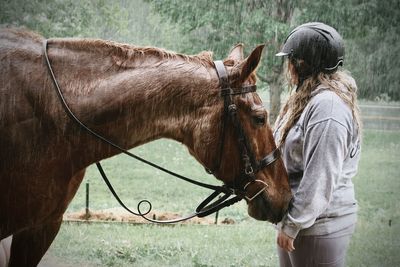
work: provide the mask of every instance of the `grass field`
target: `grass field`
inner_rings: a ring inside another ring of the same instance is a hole
[[[271,224],[253,220],[248,217],[244,203],[239,203],[220,212],[220,219],[227,217],[234,219],[236,223],[232,225],[178,225],[172,226],[112,224],[72,224],[64,223],[56,239],[47,255],[72,266],[236,266],[277,266],[277,257],[275,251],[275,232]],[[356,193],[360,208],[356,232],[352,240],[347,259],[347,266],[400,266],[400,212],[397,206],[400,189],[400,132],[364,131],[362,157],[358,175],[354,179]],[[104,166],[116,188],[128,205],[134,208],[141,199],[150,199],[156,211],[173,211],[182,214],[190,213],[209,192],[173,178],[123,156],[117,156],[104,162]],[[199,164],[190,157],[184,147],[172,141],[162,140],[134,149],[133,152],[155,161],[167,167],[203,181],[219,184],[216,180],[205,173]],[[90,182],[90,209],[101,209],[119,206],[93,167],[88,169],[84,182]],[[85,198],[83,185],[68,210],[75,211],[84,208]]]

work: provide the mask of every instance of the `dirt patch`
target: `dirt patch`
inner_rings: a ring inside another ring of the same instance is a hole
[[[76,212],[65,213],[63,219],[66,221],[95,221],[116,222],[139,223],[137,224],[146,223],[150,222],[141,217],[133,215],[129,213],[122,208],[118,207],[119,208],[114,208],[102,210],[90,210],[88,214],[84,210]],[[176,213],[166,212],[152,212],[146,216],[153,219],[154,219],[163,221],[177,219],[182,216]],[[181,222],[183,224],[198,224],[207,225],[216,223],[214,217],[208,217],[202,218],[194,217],[194,218]],[[226,218],[217,222],[220,224],[233,224],[236,222],[230,218]]]

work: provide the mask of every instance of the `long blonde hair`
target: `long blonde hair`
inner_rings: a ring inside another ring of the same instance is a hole
[[[362,125],[360,117],[360,111],[357,102],[357,88],[354,80],[348,72],[340,71],[333,72],[335,73],[328,74],[320,72],[318,75],[314,75],[304,80],[299,89],[292,93],[286,103],[281,110],[276,122],[275,127],[277,127],[282,119],[285,119],[285,123],[280,131],[280,137],[278,145],[284,144],[289,131],[297,121],[306,106],[310,100],[313,92],[319,85],[322,85],[323,87],[336,93],[351,109],[354,121],[358,127],[358,135],[361,135],[361,131]],[[344,87],[347,90],[343,90]],[[292,77],[288,79],[293,79]]]

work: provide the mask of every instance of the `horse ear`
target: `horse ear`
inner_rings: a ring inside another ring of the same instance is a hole
[[[265,44],[256,47],[251,53],[241,64],[241,69],[240,80],[243,82],[248,79],[249,76],[254,72],[258,65],[260,61]]]
[[[244,47],[242,43],[238,43],[240,44],[235,45],[231,50],[227,58],[228,59],[236,61],[240,61],[244,59],[243,47]]]

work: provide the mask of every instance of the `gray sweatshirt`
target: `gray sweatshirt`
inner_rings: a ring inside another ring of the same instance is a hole
[[[357,125],[353,120],[353,116],[350,107],[335,93],[320,86],[312,94],[312,98],[305,108],[296,124],[291,128],[281,149],[283,160],[289,175],[289,180],[293,194],[293,198],[287,214],[278,225],[281,230],[293,239],[298,235],[321,235],[333,233],[356,224],[357,203],[355,199],[354,187],[351,178],[356,175],[360,154],[360,142]],[[284,116],[278,123],[273,134],[277,143],[286,118]]]

